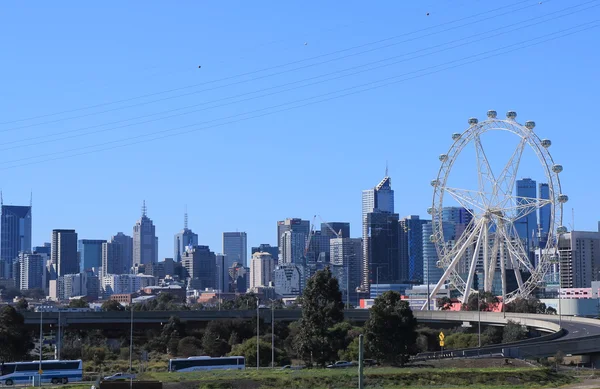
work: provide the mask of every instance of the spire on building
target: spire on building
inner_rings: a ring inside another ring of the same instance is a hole
[[[146,217],[147,215],[147,209],[146,205],[145,200],[143,200],[142,213],[142,217]]]
[[[187,205],[185,206],[184,219],[184,229],[187,230],[188,228],[188,220]]]
[[[388,177],[388,161],[386,160],[385,176],[386,177]]]
[[[32,189],[30,192],[30,207],[32,207]]]
[[[0,206],[3,206],[3,194],[1,190],[0,193]]]

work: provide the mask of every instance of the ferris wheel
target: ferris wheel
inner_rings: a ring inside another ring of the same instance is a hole
[[[562,225],[562,207],[569,199],[561,190],[559,175],[564,167],[555,163],[549,151],[552,142],[548,139],[541,139],[534,132],[535,123],[528,120],[523,126],[515,120],[517,115],[514,111],[507,112],[506,119],[498,119],[496,111],[489,110],[485,121],[480,122],[475,118],[469,118],[469,128],[462,133],[452,133],[453,143],[448,152],[439,156],[441,164],[437,178],[430,182],[434,190],[432,207],[427,210],[432,215],[433,231],[430,240],[435,243],[438,255],[438,266],[444,270],[443,275],[430,294],[430,299],[434,299],[442,285],[448,283],[462,295],[462,303],[466,302],[473,291],[475,273],[479,275],[478,289],[491,293],[499,272],[503,301],[507,303],[517,298],[529,296],[535,288],[543,284],[544,276],[552,263],[557,262],[557,236],[567,231]],[[513,192],[523,154],[526,149],[533,150],[539,161],[548,186],[548,195],[533,197],[515,196]],[[483,135],[493,131],[504,131],[516,137],[517,145],[500,172],[493,170],[481,140]],[[550,215],[544,247],[539,247],[534,256],[526,242],[516,229],[515,223],[542,208]],[[473,147],[477,163],[477,177],[472,177],[475,188],[463,189],[451,186],[450,174],[460,154]],[[448,237],[448,221],[443,218],[444,208],[450,203],[456,203],[470,214],[470,221],[459,236]],[[515,287],[507,289],[507,277],[509,273]]]

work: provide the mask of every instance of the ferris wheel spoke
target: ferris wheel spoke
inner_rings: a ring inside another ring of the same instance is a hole
[[[534,212],[543,207],[553,203],[550,199],[533,198],[529,197],[511,196],[506,197],[510,197],[514,205],[510,206],[505,206],[502,208],[507,216],[504,218],[511,221],[515,221],[522,218],[527,215]]]
[[[506,227],[499,230],[503,237],[506,243],[506,246],[509,252],[513,266],[521,267],[525,268],[528,272],[532,273],[534,270],[533,266],[530,261],[527,252],[524,247],[521,240],[516,233],[513,223],[509,223]]]
[[[488,192],[495,193],[496,189],[496,181],[492,170],[481,142],[480,136],[478,134],[474,139],[477,161],[478,179],[480,198],[482,203],[486,204],[494,198],[488,198],[482,194]]]
[[[475,212],[472,208],[476,208],[478,211],[485,212],[486,206],[481,203],[480,199],[483,194],[477,191],[466,190],[462,189],[447,187],[443,189],[450,194],[459,204],[469,212],[475,216]]]
[[[496,184],[496,188],[502,195],[506,196],[510,196],[513,192],[521,159],[527,142],[526,138],[522,138],[520,142],[507,163],[502,172],[499,176]]]

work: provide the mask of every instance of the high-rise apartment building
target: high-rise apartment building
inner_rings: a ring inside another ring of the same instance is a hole
[[[251,250],[251,255],[252,255],[257,252],[266,252],[272,255],[273,258],[277,263],[279,254],[279,250],[278,246],[272,246],[269,244],[261,244],[257,247],[252,247]]]
[[[98,270],[101,265],[102,267],[102,246],[107,240],[97,240],[83,239],[78,241],[78,248],[79,262],[80,268],[79,272],[86,272],[94,269]]]
[[[249,287],[252,289],[259,287],[268,286],[273,280],[273,273],[275,266],[275,262],[272,256],[268,253],[257,252],[253,254],[251,261],[250,268],[250,283]]]
[[[185,269],[189,284],[194,285],[195,289],[217,288],[217,271],[216,256],[214,252],[212,252],[208,246],[198,245],[200,246],[189,246],[183,254],[182,257],[181,264]]]
[[[154,262],[158,262],[158,244],[154,225],[151,219],[147,217],[147,208],[144,200],[142,211],[142,216],[136,223],[133,229],[133,266],[142,265]]]
[[[79,268],[77,248],[77,233],[71,229],[56,229],[52,231],[51,256],[51,260],[52,264],[56,265],[57,276],[63,276],[69,274],[75,274],[79,273]]]
[[[423,282],[423,225],[430,222],[429,220],[422,220],[416,215],[411,215],[400,220],[400,227],[399,231],[400,237],[399,245],[400,265],[400,279],[405,280]]]
[[[291,230],[283,232],[279,249],[280,251],[280,255],[279,264],[294,264],[302,266],[306,266],[304,255],[306,244],[307,235],[303,232]]]
[[[284,220],[277,222],[277,243],[279,247],[279,262],[282,263],[283,261],[282,242],[283,236],[286,231],[292,231],[297,233],[304,234],[306,240],[310,232],[310,221],[297,218],[288,218]],[[277,261],[277,257],[273,259]]]
[[[362,248],[362,238],[347,238],[333,238],[330,242],[330,256],[333,275],[338,279],[339,286],[345,298],[347,294],[354,295],[361,282]],[[353,297],[351,301],[356,301]]]
[[[21,252],[18,257],[20,278],[19,286],[21,290],[26,290],[38,288],[45,289],[46,285],[46,271],[45,267],[46,255],[27,252]]]
[[[315,262],[330,263],[330,244],[331,236],[323,233],[323,231],[312,231],[312,235],[310,238],[310,243],[308,248],[307,257],[307,262]]]
[[[541,247],[545,247],[545,243],[547,242],[547,237],[550,230],[551,209],[551,205],[547,204],[540,207],[538,216],[539,226],[538,225],[540,239]],[[539,198],[547,200],[550,198],[549,187],[548,183],[539,183]]]
[[[536,212],[531,212],[519,218],[514,222],[515,228],[520,239],[525,243],[525,247],[528,251],[528,252],[534,248],[537,241],[538,231],[537,217]],[[519,205],[526,204],[536,201],[537,195],[537,188],[536,181],[529,178],[526,178],[516,181],[516,190],[517,202]]]
[[[578,231],[572,231],[560,236],[558,244],[560,268],[560,288],[587,288],[591,287],[591,282],[600,280],[600,232]]]
[[[121,244],[123,252],[122,253],[122,261],[123,265],[126,270],[125,273],[130,273],[133,266],[133,238],[119,231],[117,234],[111,237],[110,242],[117,243]]]
[[[15,206],[2,204],[0,208],[1,209],[0,222],[0,278],[12,278],[12,263],[17,260],[20,252],[30,252],[32,244],[32,206]]]
[[[435,284],[439,281],[443,274],[444,270],[437,265],[439,259],[438,258],[437,250],[434,242],[429,238],[434,234],[433,227],[433,223],[429,222],[422,225],[423,245],[423,284]]]
[[[184,228],[180,232],[175,235],[174,240],[174,261],[179,262],[181,261],[181,256],[185,251],[188,246],[198,246],[198,235],[188,228],[188,217],[186,211],[184,218]]]
[[[125,255],[124,245],[113,238],[111,240],[102,244],[102,277],[109,274],[126,274],[130,273],[130,268],[126,264],[124,259]]]
[[[246,232],[223,232],[222,239],[222,244],[223,254],[225,254],[227,259],[227,268],[231,267],[235,262],[246,265],[248,259],[247,252],[247,236]]]
[[[391,180],[386,171],[386,176],[374,188],[362,191],[362,221],[363,255],[361,289],[368,291],[377,268],[387,272],[385,279],[397,281],[399,277],[398,237],[398,215],[394,213],[394,192],[391,187]],[[396,226],[390,225],[395,220]]]
[[[227,256],[223,254],[216,254],[216,263],[217,279],[217,283],[216,288],[223,293],[229,293],[230,289],[229,274],[229,270]]]

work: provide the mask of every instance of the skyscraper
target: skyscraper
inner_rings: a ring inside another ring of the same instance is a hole
[[[423,284],[436,284],[443,275],[443,269],[437,266],[438,259],[437,250],[434,242],[430,238],[433,234],[433,224],[430,222],[422,225],[423,245]]]
[[[216,254],[216,263],[217,279],[217,283],[216,288],[223,293],[229,293],[229,289],[230,284],[229,279],[229,268],[227,265],[227,259],[226,255],[222,254]]]
[[[157,252],[157,238],[155,232],[155,227],[153,224],[152,220],[147,217],[147,208],[144,200],[142,210],[142,216],[136,223],[133,229],[133,264],[134,266],[142,264],[153,263],[157,262],[158,257]]]
[[[321,223],[321,233],[332,238],[350,238],[350,223],[346,222],[328,222],[326,223]]]
[[[83,239],[78,241],[78,252],[79,258],[80,272],[84,272],[89,271],[93,268],[97,270],[102,264],[102,246],[107,240],[95,240]]]
[[[391,187],[391,179],[387,174],[386,168],[386,174],[376,187],[362,191],[362,220],[363,254],[361,289],[368,291],[369,287],[377,268],[386,269],[385,282],[398,281],[399,275],[398,240],[398,215],[394,213],[394,192]],[[395,220],[395,227],[389,224]]]
[[[277,262],[278,257],[279,253],[279,249],[278,246],[272,246],[269,244],[261,244],[257,247],[252,247],[251,250],[251,255],[252,255],[257,252],[266,252],[272,255],[273,259]]]
[[[183,254],[181,264],[186,270],[189,285],[194,289],[217,288],[217,269],[216,256],[214,252],[212,252],[208,246],[198,245],[200,246],[188,246],[186,250]]]
[[[411,215],[400,220],[400,227],[399,231],[400,237],[399,247],[400,263],[400,279],[404,280],[423,282],[423,225],[431,221],[421,219],[416,215]]]
[[[338,280],[340,289],[345,297],[349,293],[351,296],[355,294],[356,288],[360,286],[361,282],[362,248],[362,238],[332,238],[330,242],[330,260],[332,267],[332,273]],[[352,297],[350,301],[356,301]]]
[[[26,252],[21,252],[18,257],[18,260],[20,264],[20,281],[19,285],[21,290],[35,289],[36,288],[45,289],[46,281],[45,261],[46,259],[45,255]]]
[[[550,229],[551,205],[547,204],[539,208],[539,229],[540,237],[543,241],[545,243]],[[548,200],[550,198],[549,187],[548,183],[539,183],[539,195],[540,199],[544,199]]]
[[[271,255],[267,253],[262,253],[261,252],[253,254],[251,261],[250,268],[250,283],[249,287],[251,289],[263,286],[268,286],[273,280],[273,272],[275,268],[275,264],[274,260]]]
[[[247,256],[247,236],[246,232],[223,232],[222,239],[222,244],[223,254],[225,254],[227,259],[227,268],[231,267],[235,261],[240,264],[246,264],[248,259]]]
[[[293,264],[303,266],[305,266],[304,252],[306,247],[307,235],[303,232],[290,230],[284,232],[281,239],[279,264]]]
[[[305,239],[307,239],[310,232],[310,221],[297,218],[289,218],[277,222],[277,243],[279,247],[279,262],[282,263],[282,242],[283,234],[287,231],[293,231],[297,233],[302,233],[305,235]],[[277,262],[277,258],[273,259]]]
[[[71,229],[56,229],[52,231],[51,262],[56,265],[57,273],[58,276],[63,276],[69,274],[75,274],[79,273],[79,269],[77,249],[77,233]]]
[[[126,274],[130,273],[130,267],[127,266],[124,259],[125,255],[124,245],[113,238],[111,240],[102,244],[102,272],[101,277],[110,274]]]
[[[111,237],[110,241],[114,243],[119,243],[122,247],[122,257],[121,259],[124,270],[125,268],[125,273],[130,273],[133,265],[133,238],[119,231],[117,234]]]
[[[572,231],[568,233],[560,235],[558,244],[560,267],[560,288],[587,288],[591,287],[591,282],[600,280],[600,232],[578,231]]]
[[[174,259],[177,263],[181,261],[181,256],[185,251],[187,246],[194,246],[198,245],[198,235],[188,228],[188,216],[186,211],[184,218],[184,228],[180,232],[175,235],[174,240]]]
[[[32,221],[32,206],[14,206],[1,204],[0,229],[0,277],[8,278],[12,278],[12,263],[17,260],[19,252],[27,252],[31,251]]]
[[[529,251],[534,247],[538,233],[537,217],[536,212],[531,212],[517,219],[514,223],[519,238],[525,242],[526,244],[525,248]],[[537,197],[536,181],[529,178],[526,178],[516,181],[516,189],[517,203],[520,205],[534,202]]]

